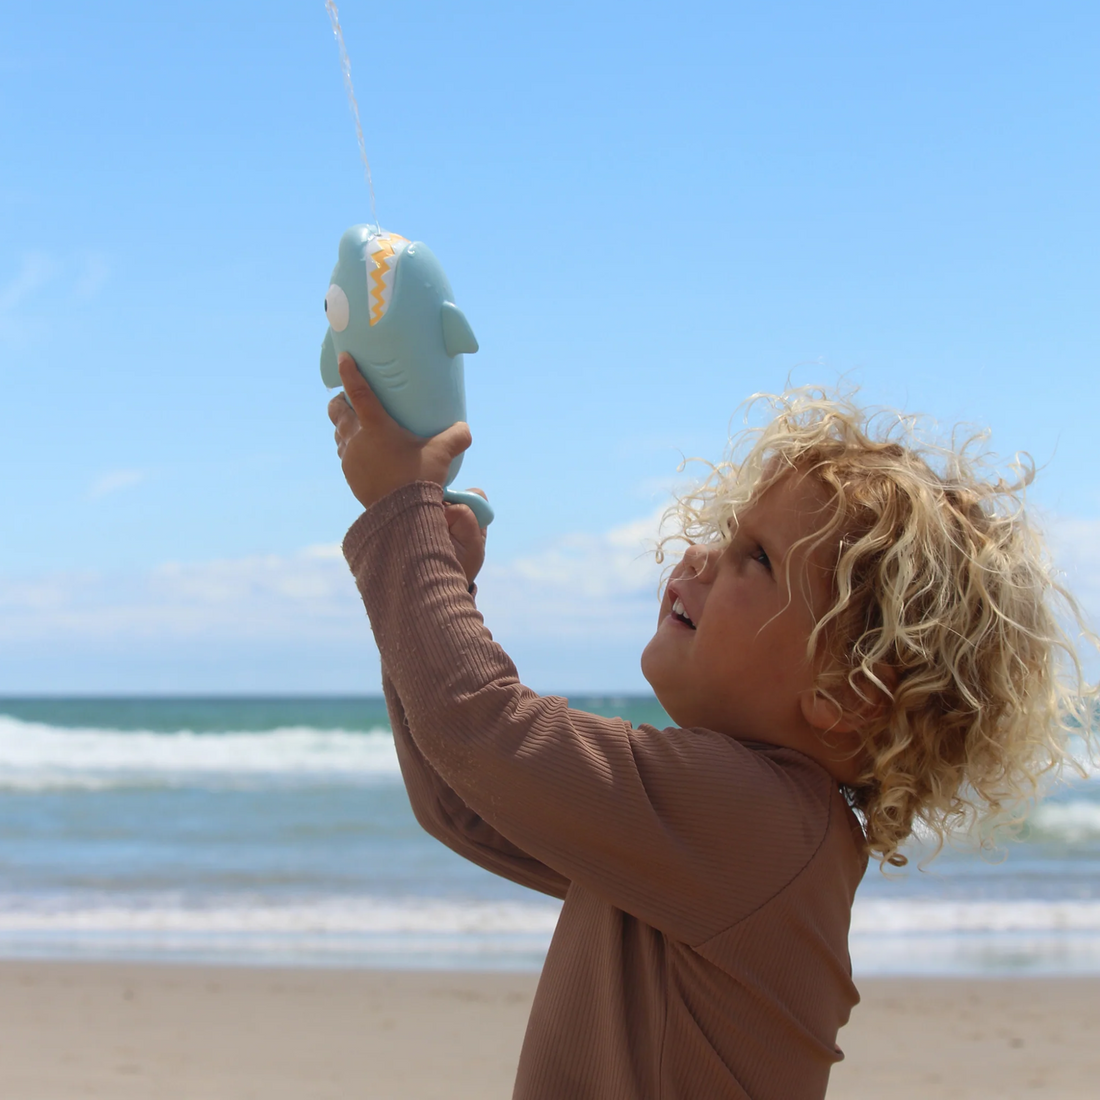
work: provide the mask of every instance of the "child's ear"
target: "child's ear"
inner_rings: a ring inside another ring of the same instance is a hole
[[[800,696],[801,713],[809,725],[824,732],[847,733],[858,730],[870,723],[881,719],[889,707],[897,681],[895,670],[887,665],[874,667],[874,680],[864,675],[860,691],[850,683],[845,683],[840,690],[841,700],[834,694],[812,688]]]
[[[856,724],[837,702],[830,697],[817,690],[811,689],[801,693],[800,704],[803,717],[811,727],[826,732],[847,733],[856,728]]]

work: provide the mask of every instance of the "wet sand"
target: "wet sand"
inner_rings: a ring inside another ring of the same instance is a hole
[[[529,974],[309,970],[44,962],[0,962],[0,1095],[18,1100],[71,1100],[83,1096],[120,1100],[291,1100],[507,1100],[536,978]],[[839,1038],[848,1059],[834,1070],[829,1100],[958,1098],[964,1100],[1046,1097],[1082,1100],[1100,1095],[1100,1043],[1094,1032],[1100,1011],[1100,977],[1014,980],[884,979],[862,981],[863,1003]]]

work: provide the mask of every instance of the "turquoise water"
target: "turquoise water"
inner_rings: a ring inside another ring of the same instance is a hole
[[[535,968],[541,965],[559,903],[482,872],[425,835],[414,821],[401,784],[384,704],[377,698],[96,699],[0,699],[0,954],[11,956],[184,959],[244,963]],[[1025,973],[1100,970],[1100,785],[1090,779],[1065,788],[1040,809],[1025,840],[1012,846],[1000,864],[949,851],[928,872],[886,879],[873,869],[867,874],[853,915],[852,956],[859,973]],[[668,720],[652,697],[572,698],[578,708],[664,726]]]
[[[0,953],[11,956],[172,958],[214,961],[390,966],[538,967],[548,943],[560,905],[470,865],[424,834],[412,816],[400,778],[382,699],[0,699]],[[590,698],[573,702],[592,711],[665,724],[665,715],[652,699]]]
[[[133,698],[0,698],[0,715],[59,728],[97,728],[125,731],[224,733],[228,731],[265,732],[288,727],[365,732],[390,726],[383,698],[358,696],[314,698],[241,697]],[[571,699],[571,705],[596,714],[623,717],[634,724],[649,723],[664,726],[669,720],[660,705],[651,697],[588,696]]]

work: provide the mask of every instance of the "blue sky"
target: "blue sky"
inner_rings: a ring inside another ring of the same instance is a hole
[[[635,556],[674,483],[680,454],[719,455],[735,408],[751,392],[849,377],[869,401],[990,427],[997,451],[1029,450],[1045,468],[1033,496],[1086,603],[1100,613],[1100,481],[1095,449],[1100,357],[1100,8],[1090,3],[874,3],[358,3],[340,5],[383,225],[429,244],[444,263],[483,349],[466,362],[473,443],[463,474],[488,490],[498,511],[481,598],[490,623],[537,689],[642,690],[636,659],[654,614],[655,573]],[[357,511],[336,466],[317,366],[324,294],[341,230],[369,217],[369,203],[324,3],[101,3],[5,6],[0,22],[0,691],[376,691],[376,661],[354,592],[333,549]]]

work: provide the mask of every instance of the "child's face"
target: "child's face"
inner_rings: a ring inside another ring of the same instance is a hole
[[[829,496],[818,481],[795,472],[777,481],[739,515],[739,525],[726,548],[695,545],[673,570],[661,604],[657,631],[642,655],[642,670],[662,705],[679,726],[708,728],[744,739],[789,745],[811,754],[821,736],[804,718],[804,694],[812,693],[813,671],[807,657],[808,639],[817,617],[829,607],[833,564],[825,548],[792,548],[796,542],[818,531],[829,516]]]

